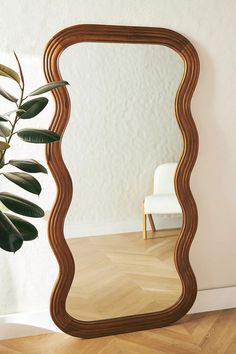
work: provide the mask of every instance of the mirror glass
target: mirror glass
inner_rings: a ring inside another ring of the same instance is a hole
[[[175,115],[175,97],[184,72],[184,64],[180,56],[169,48],[159,45],[103,43],[81,43],[69,47],[61,56],[59,64],[62,78],[70,82],[68,89],[71,101],[71,116],[62,141],[62,155],[73,181],[73,199],[65,220],[64,233],[75,262],[75,276],[66,303],[66,310],[73,317],[82,320],[97,320],[158,311],[168,308],[178,300],[182,291],[182,285],[174,264],[174,249],[182,223],[181,210],[174,191],[174,177],[176,165],[181,157],[183,146],[182,136]],[[147,239],[142,238],[146,219]],[[155,226],[155,231],[151,230],[152,220]]]

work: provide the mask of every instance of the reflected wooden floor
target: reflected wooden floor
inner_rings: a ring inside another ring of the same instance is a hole
[[[174,265],[174,249],[180,229],[158,231],[153,235],[150,231],[148,240],[143,240],[141,232],[91,237],[75,238],[67,240],[74,257],[76,265],[76,275],[67,299],[66,307],[69,314],[76,318],[84,320],[93,320],[118,317],[127,315],[145,313],[157,311],[164,309],[174,304],[180,296],[182,288],[180,280]]]

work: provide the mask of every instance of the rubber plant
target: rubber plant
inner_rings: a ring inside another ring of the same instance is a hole
[[[23,129],[17,130],[17,122],[34,118],[45,108],[48,103],[48,98],[40,96],[43,94],[54,89],[67,85],[67,81],[59,81],[48,83],[25,95],[25,85],[24,78],[20,62],[16,54],[14,53],[19,69],[19,73],[12,69],[4,65],[0,64],[0,75],[14,81],[19,88],[19,97],[14,96],[0,87],[0,95],[13,104],[15,109],[7,113],[0,115],[0,169],[5,170],[4,166],[13,166],[21,171],[18,172],[11,171],[7,172],[0,172],[0,177],[4,177],[30,193],[39,195],[41,191],[41,186],[39,182],[32,174],[41,173],[47,173],[46,168],[34,159],[24,159],[20,160],[14,159],[6,160],[7,153],[11,147],[12,138],[18,137],[27,143],[42,144],[52,143],[59,140],[60,136],[56,133],[50,130],[42,129]],[[9,212],[4,212],[0,209],[0,248],[9,252],[15,252],[21,248],[24,241],[31,241],[38,237],[38,231],[35,226],[23,218],[15,214],[33,218],[40,218],[44,216],[44,211],[37,205],[30,201],[12,193],[0,191],[0,200]]]

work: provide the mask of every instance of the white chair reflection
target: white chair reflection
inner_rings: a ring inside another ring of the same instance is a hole
[[[153,219],[152,214],[182,214],[181,207],[175,194],[174,179],[177,166],[177,163],[165,163],[157,167],[154,174],[154,186],[153,195],[146,196],[143,203],[143,237],[146,241],[147,237],[147,216],[148,216],[152,232],[156,232],[156,228]]]

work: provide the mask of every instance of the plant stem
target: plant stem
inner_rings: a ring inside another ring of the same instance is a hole
[[[13,121],[11,132],[8,138],[7,140],[6,138],[6,142],[9,144],[14,133],[14,131],[17,121],[17,113],[14,121],[14,123]],[[0,159],[0,163],[3,161],[6,151],[5,149],[2,154]]]
[[[22,83],[22,87],[19,83],[19,86],[21,90],[21,95],[18,103],[16,103],[17,109],[19,109],[22,104],[22,103],[24,99],[23,94],[24,96],[24,90],[25,86],[24,82],[24,78],[21,66],[18,58],[15,52],[14,53],[15,57],[17,61],[19,67],[20,75]],[[9,144],[11,140],[13,135],[14,135],[14,130],[17,123],[19,119],[17,112],[16,113],[15,118],[13,123],[11,124],[12,126],[11,132],[8,138],[7,140],[6,138],[6,142]],[[0,158],[0,163],[3,161],[6,151],[5,149]]]
[[[8,162],[4,164],[3,167],[9,165],[9,162]]]

